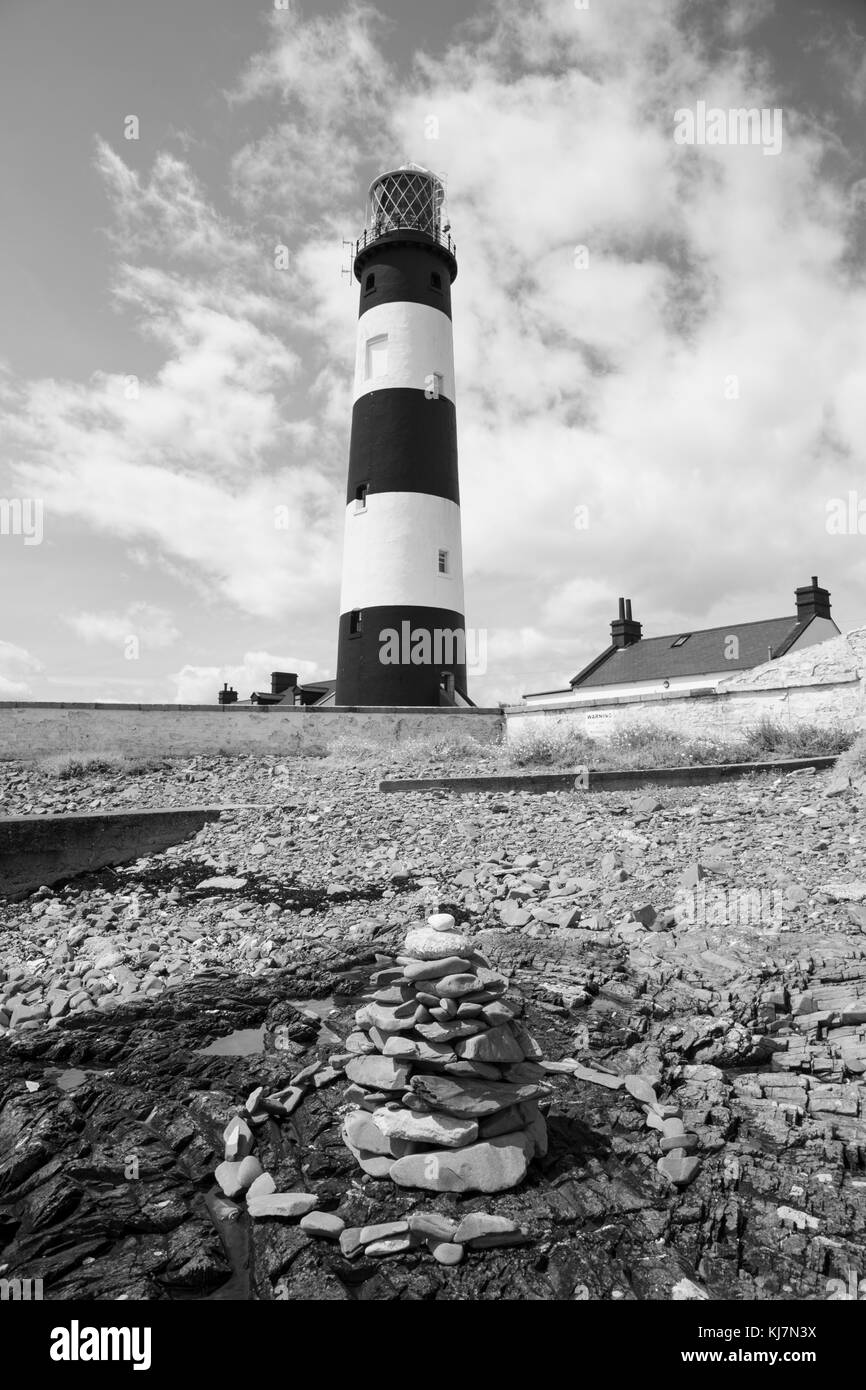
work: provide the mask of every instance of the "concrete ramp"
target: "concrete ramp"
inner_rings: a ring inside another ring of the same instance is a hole
[[[0,896],[18,899],[42,885],[48,885],[107,865],[120,864],[163,850],[195,835],[206,823],[216,821],[223,811],[241,809],[237,807],[195,807],[72,813],[53,815],[0,817]]]
[[[593,770],[578,767],[569,772],[453,777],[384,779],[379,782],[379,792],[445,791],[457,794],[522,792],[536,794],[571,790],[580,791],[627,791],[649,786],[709,785],[730,779],[765,773],[789,773],[811,769],[819,772],[835,765],[837,754],[807,758],[789,759],[773,759],[750,763],[689,765],[675,768]]]

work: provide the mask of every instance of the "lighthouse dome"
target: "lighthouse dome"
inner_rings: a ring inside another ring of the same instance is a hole
[[[438,241],[442,223],[445,194],[444,181],[435,172],[415,163],[408,163],[379,175],[370,184],[367,202],[367,228],[372,236],[379,236],[391,231],[406,229],[418,230]]]

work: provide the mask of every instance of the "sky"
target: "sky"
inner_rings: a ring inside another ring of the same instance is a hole
[[[562,686],[606,645],[621,594],[648,636],[794,613],[794,589],[818,573],[843,631],[864,623],[866,504],[866,7],[850,0],[490,0],[389,0],[378,5],[250,0],[1,0],[0,14],[0,699],[211,703],[225,681],[246,697],[280,668],[306,679],[334,676],[357,297],[343,242],[362,231],[366,186],[379,171],[411,159],[443,175],[460,266],[453,301],[467,626],[486,637],[486,672],[470,673],[470,695],[484,705]],[[767,139],[683,144],[675,132],[698,107],[763,111]]]

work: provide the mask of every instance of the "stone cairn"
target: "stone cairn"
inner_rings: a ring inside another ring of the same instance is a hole
[[[348,1086],[345,1099],[356,1104],[343,1121],[343,1139],[366,1174],[389,1178],[398,1186],[441,1192],[499,1192],[520,1184],[533,1157],[547,1152],[547,1130],[537,1100],[546,1093],[540,1049],[518,1020],[523,1004],[506,994],[508,983],[455,927],[454,917],[443,913],[429,917],[426,925],[410,929],[396,964],[373,975],[374,998],[355,1013],[356,1030],[346,1040]]]

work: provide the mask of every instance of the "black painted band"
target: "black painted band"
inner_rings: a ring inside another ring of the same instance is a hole
[[[337,705],[438,705],[442,672],[453,674],[456,690],[467,693],[466,661],[446,661],[444,657],[461,655],[458,642],[447,635],[466,630],[463,615],[451,610],[395,604],[364,609],[361,615],[361,635],[351,635],[352,614],[340,616],[336,691],[335,700]],[[412,661],[412,652],[424,656],[423,644],[417,640],[419,632],[429,634],[430,657],[439,655],[443,660],[426,662]],[[398,638],[396,646],[381,634],[395,632]],[[386,655],[404,658],[397,661],[383,661],[383,648]],[[439,636],[439,653],[435,650],[437,632]]]
[[[451,278],[447,269],[434,245],[377,243],[367,251],[360,276],[359,318],[369,309],[384,304],[403,301],[422,304],[439,309],[451,319]]]
[[[419,492],[447,498],[459,504],[456,414],[454,403],[444,397],[428,399],[423,391],[407,388],[385,388],[362,395],[353,408],[347,493],[347,503],[356,497],[359,486],[366,483],[370,492]]]

